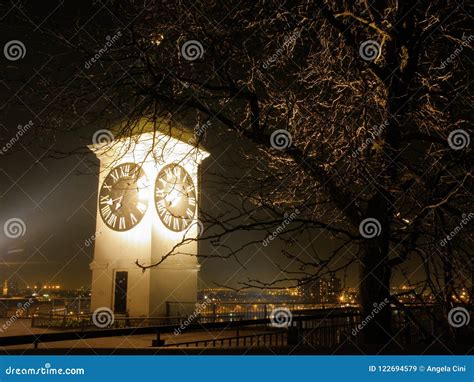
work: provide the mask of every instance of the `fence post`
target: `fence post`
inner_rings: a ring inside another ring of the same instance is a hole
[[[239,322],[237,323],[236,332],[237,340],[237,344],[239,341],[240,331],[240,327],[242,319],[242,316],[239,317]]]
[[[160,347],[164,345],[166,341],[160,338],[160,333],[158,330],[156,333],[156,339],[154,340],[152,340],[152,347]]]

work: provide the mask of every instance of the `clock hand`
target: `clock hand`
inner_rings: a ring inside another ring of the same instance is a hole
[[[118,198],[117,199],[119,200],[116,205],[116,208],[117,210],[121,208],[122,204],[123,195]]]
[[[120,199],[124,196],[121,196],[121,197],[113,199],[111,198],[105,202],[105,203],[109,205],[113,205],[114,203],[117,199]]]

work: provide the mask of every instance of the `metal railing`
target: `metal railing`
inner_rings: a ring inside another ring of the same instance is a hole
[[[165,325],[133,327],[72,331],[5,337],[0,337],[0,346],[6,346],[24,344],[34,344],[35,348],[39,343],[71,340],[125,336],[148,334],[155,334],[159,335],[165,333],[172,333],[179,329],[179,326],[175,325]],[[293,320],[288,332],[294,327],[300,328],[306,330],[313,328],[317,322],[328,322],[328,320],[344,320],[348,330],[353,326],[354,318],[359,315],[356,311],[339,309],[339,310],[309,312],[302,314],[293,314]],[[209,322],[205,323],[195,322],[191,323],[186,327],[185,331],[203,331],[208,332],[214,330],[234,330],[253,327],[256,328],[265,328],[273,324],[271,318],[262,318],[264,319],[231,321],[223,322]],[[252,336],[257,342],[259,337],[273,342],[271,334],[275,336],[277,334],[270,332],[264,333],[241,336],[235,336],[241,339],[231,338],[231,343],[245,341],[253,344]],[[281,343],[283,337],[279,337]],[[175,344],[169,346],[181,346]],[[210,340],[213,344],[214,339]],[[215,339],[217,344],[219,340]],[[203,340],[205,342],[209,343],[209,341]]]
[[[31,317],[36,314],[72,315],[88,314],[90,310],[90,298],[86,297],[64,298],[41,299],[35,297],[27,298],[6,298],[0,299],[0,318],[8,318],[12,316]]]
[[[80,329],[81,330],[93,330],[97,328],[92,319],[92,315],[88,314],[76,315],[67,315],[44,313],[34,313],[31,318],[31,326],[35,328],[50,328],[64,330]],[[176,316],[154,317],[131,317],[121,314],[116,314],[112,324],[107,327],[112,328],[147,327],[153,326],[174,325],[180,325],[187,320],[189,320],[189,316]],[[202,323],[239,321],[245,318],[243,316],[231,315],[219,315],[218,317],[200,316],[196,316],[195,321]]]
[[[292,303],[290,304],[285,303],[279,304],[271,302],[245,303],[223,302],[213,302],[205,301],[200,303],[192,302],[166,302],[166,316],[162,317],[132,317],[122,314],[116,314],[114,322],[112,327],[116,328],[152,326],[178,324],[191,318],[195,321],[202,323],[225,322],[243,320],[252,320],[264,318],[269,318],[274,308],[286,307],[293,312],[318,311],[328,311],[319,305],[311,304]],[[50,328],[64,330],[79,329],[83,330],[88,329],[94,329],[91,314],[82,314],[64,310],[60,315],[55,311],[35,311],[30,316],[32,319],[32,327],[41,328]],[[354,308],[346,308],[334,307],[334,309],[356,309]]]
[[[162,347],[238,347],[269,346],[273,347],[280,346],[287,346],[288,330],[283,331],[245,335],[242,336],[238,335],[231,337],[219,338],[173,343],[163,344]]]

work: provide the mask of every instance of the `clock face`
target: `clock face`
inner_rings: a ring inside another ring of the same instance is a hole
[[[158,214],[161,220],[166,227],[173,231],[179,232],[184,230],[192,223],[196,209],[196,191],[191,177],[182,166],[175,164],[169,164],[162,169],[158,175],[155,185],[155,203]]]
[[[100,215],[107,226],[116,231],[125,231],[131,229],[140,222],[146,211],[148,206],[149,184],[145,173],[141,167],[134,163],[123,163],[112,170],[105,179],[102,185],[99,196],[99,203]]]

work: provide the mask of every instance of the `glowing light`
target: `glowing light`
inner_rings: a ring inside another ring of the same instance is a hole
[[[165,199],[166,199],[167,203],[168,203],[173,206],[176,206],[181,199],[183,195],[183,193],[175,187],[173,187],[172,190],[170,190]]]

